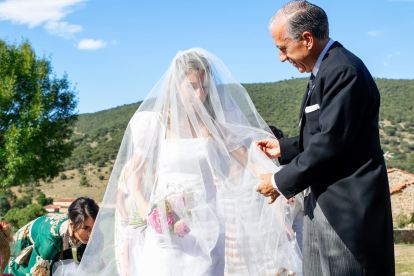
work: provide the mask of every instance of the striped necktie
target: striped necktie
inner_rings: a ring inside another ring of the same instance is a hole
[[[312,72],[310,77],[309,84],[309,88],[308,95],[312,90],[313,84],[315,77],[315,76]]]

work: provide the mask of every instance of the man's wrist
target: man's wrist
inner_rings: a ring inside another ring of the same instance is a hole
[[[271,181],[272,185],[276,190],[279,194],[279,195],[283,196],[283,195],[280,191],[276,184],[275,179],[275,175],[273,174],[271,178]]]

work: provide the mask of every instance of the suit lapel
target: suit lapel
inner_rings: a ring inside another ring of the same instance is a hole
[[[309,83],[306,89],[305,94],[304,94],[301,106],[299,120],[301,121],[303,113],[303,110],[306,104],[306,102],[308,94],[309,88]]]
[[[326,66],[326,65],[330,62],[326,60],[329,58],[330,52],[334,49],[338,47],[343,47],[340,43],[336,41],[331,46],[325,55],[322,61],[317,74],[313,83],[313,87],[309,88],[309,83],[306,92],[303,99],[301,108],[300,113],[299,124],[300,126],[303,118],[304,110],[306,108],[307,104],[311,97],[313,91],[318,82],[318,76],[321,76]],[[310,88],[310,92],[308,92],[309,90]]]

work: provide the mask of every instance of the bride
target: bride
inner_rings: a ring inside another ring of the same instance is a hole
[[[280,167],[258,150],[253,141],[274,136],[255,108],[245,89],[235,80],[219,58],[200,48],[193,48],[176,55],[167,71],[146,98],[128,124],[89,243],[75,275],[215,275],[283,275],[289,271],[301,275],[301,254],[293,233],[286,203],[280,198],[273,204],[269,205],[266,199],[254,190],[261,181],[260,174],[277,172]],[[96,260],[103,260],[98,266]]]

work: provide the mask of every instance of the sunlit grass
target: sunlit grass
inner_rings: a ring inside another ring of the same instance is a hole
[[[396,275],[414,275],[414,245],[410,244],[396,244],[395,247],[395,253],[396,271]]]

